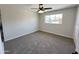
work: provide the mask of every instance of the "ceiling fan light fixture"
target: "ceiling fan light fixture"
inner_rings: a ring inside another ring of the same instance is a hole
[[[53,8],[47,7],[49,8],[45,8],[43,4],[39,4],[38,8],[34,8],[32,9],[37,9],[37,13],[43,13],[48,11],[49,10]]]
[[[38,13],[44,13],[44,11],[40,10],[39,9]]]

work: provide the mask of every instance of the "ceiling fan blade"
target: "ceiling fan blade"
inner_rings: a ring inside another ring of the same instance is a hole
[[[49,9],[53,9],[51,8],[44,8],[45,10]]]
[[[37,8],[30,8],[33,9],[39,9]]]

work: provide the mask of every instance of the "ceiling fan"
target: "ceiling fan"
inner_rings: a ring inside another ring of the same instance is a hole
[[[37,8],[31,8],[33,9],[37,9],[38,14],[39,13],[43,13],[47,11],[48,10],[53,9],[49,7],[50,8],[45,8],[43,4],[39,4],[39,7]]]

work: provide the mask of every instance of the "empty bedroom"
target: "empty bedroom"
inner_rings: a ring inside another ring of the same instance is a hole
[[[5,54],[78,54],[79,52],[79,38],[78,40],[79,36],[79,5],[77,4],[1,4],[0,7],[0,32],[1,34],[0,45],[2,45],[2,49],[0,49],[1,52],[0,53]]]

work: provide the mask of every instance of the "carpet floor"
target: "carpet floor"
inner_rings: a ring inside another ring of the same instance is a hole
[[[39,31],[26,35],[20,37],[12,40],[10,40],[6,42],[5,42],[4,46],[5,44],[5,48],[6,54],[71,54],[75,49],[74,43],[73,39],[68,38],[60,36],[54,34],[50,34],[45,32]]]

